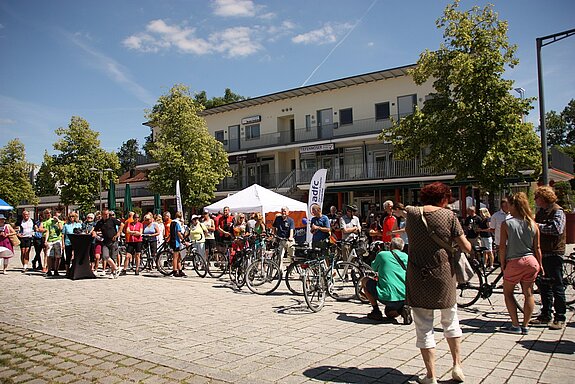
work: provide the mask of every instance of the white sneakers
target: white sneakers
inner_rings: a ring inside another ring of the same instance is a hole
[[[464,382],[465,378],[461,365],[454,365],[451,371],[453,380],[459,382]],[[435,377],[431,377],[431,378],[425,375],[418,378],[417,382],[421,384],[436,384],[438,383],[436,378]]]

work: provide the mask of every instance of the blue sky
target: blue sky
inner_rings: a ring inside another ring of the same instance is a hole
[[[390,1],[386,0],[210,0],[98,0],[0,0],[0,147],[17,136],[26,146],[28,160],[40,164],[45,149],[54,154],[52,144],[58,139],[53,130],[67,125],[73,115],[84,117],[93,129],[100,132],[101,145],[107,150],[117,150],[127,139],[136,138],[142,144],[149,131],[142,124],[145,110],[177,83],[187,84],[193,91],[206,91],[209,97],[222,96],[226,88],[249,98],[315,83],[415,63],[423,49],[436,50],[442,41],[442,34],[434,25],[449,0]],[[518,45],[519,66],[506,72],[505,78],[516,80],[516,86],[524,88],[527,97],[537,96],[537,80],[535,38],[575,28],[575,0],[507,0],[493,2],[500,18],[509,21],[509,40]],[[546,110],[561,111],[575,95],[575,35],[543,48],[543,60]],[[462,0],[460,8],[466,10],[475,5],[483,6],[488,2]],[[528,120],[538,122],[538,106],[536,102]]]

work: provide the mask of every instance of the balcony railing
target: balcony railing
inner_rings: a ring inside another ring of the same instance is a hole
[[[573,158],[554,147],[552,147],[550,152],[551,156],[550,161],[550,167],[572,174],[574,170],[573,162]]]
[[[296,143],[302,143],[346,137],[369,134],[378,134],[384,129],[390,128],[392,124],[390,119],[380,120],[371,119],[355,120],[352,124],[340,125],[337,123],[314,126],[307,128],[300,128],[292,130],[281,130],[277,132],[268,134],[262,134],[257,138],[247,140],[243,137],[236,138],[230,137],[223,142],[224,148],[231,153],[250,149],[267,148],[277,146],[281,146]]]
[[[377,180],[447,174],[452,172],[448,170],[440,171],[435,171],[430,167],[426,167],[421,164],[421,160],[417,159],[409,160],[394,160],[389,162],[384,165],[370,164],[352,164],[328,169],[327,178],[327,182],[341,182],[354,181]],[[219,184],[218,191],[226,191],[239,190],[247,187],[255,183],[271,189],[280,188],[291,188],[299,184],[308,184],[316,170],[297,170],[294,174],[290,173],[273,173],[251,177],[244,175],[235,175],[226,178]]]

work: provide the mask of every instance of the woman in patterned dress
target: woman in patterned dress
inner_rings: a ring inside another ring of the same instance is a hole
[[[462,334],[457,315],[455,272],[450,262],[451,254],[435,242],[429,232],[434,232],[450,245],[454,240],[462,251],[469,252],[471,247],[464,234],[461,226],[453,212],[445,208],[452,198],[450,188],[442,183],[436,182],[421,188],[420,199],[423,207],[407,207],[406,231],[410,241],[409,256],[406,278],[406,300],[408,305],[412,307],[413,319],[415,324],[417,337],[416,346],[420,349],[426,368],[426,375],[417,380],[421,383],[432,384],[437,382],[435,370],[435,345],[433,324],[434,320],[434,310],[439,310],[444,333],[450,349],[453,361],[452,378],[457,381],[464,381],[460,358],[460,343]],[[423,222],[421,214],[426,218],[427,226]]]

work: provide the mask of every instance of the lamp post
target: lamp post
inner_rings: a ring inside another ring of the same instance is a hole
[[[106,172],[113,171],[111,168],[100,169],[94,168],[96,167],[91,167],[89,170],[92,172],[97,172],[99,176],[99,207],[100,213],[102,210],[102,199],[101,195],[102,189],[102,180],[103,172],[106,171]]]
[[[539,107],[541,140],[542,162],[542,179],[543,185],[549,185],[548,162],[547,135],[546,129],[544,95],[543,76],[541,54],[541,49],[545,46],[561,40],[575,34],[575,29],[571,29],[566,31],[538,38],[536,38],[536,53],[537,61],[538,83]]]
[[[520,87],[518,88],[514,88],[515,91],[519,93],[521,99],[523,100],[525,97],[525,89]],[[522,114],[522,123],[526,122],[525,121],[524,114]]]

